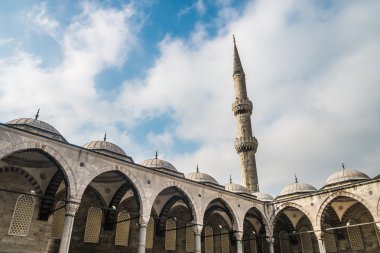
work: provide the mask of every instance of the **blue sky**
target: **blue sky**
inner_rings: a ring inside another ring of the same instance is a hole
[[[220,184],[226,184],[231,173],[234,182],[240,182],[239,159],[233,147],[237,124],[230,108],[234,98],[232,79],[232,34],[236,34],[239,51],[247,79],[248,93],[255,106],[252,118],[254,134],[259,142],[257,161],[260,189],[276,196],[283,186],[293,182],[294,174],[302,181],[320,188],[328,176],[339,169],[340,160],[344,160],[348,168],[359,169],[372,177],[379,173],[380,155],[380,138],[377,131],[380,121],[380,75],[377,69],[380,57],[380,17],[376,14],[380,6],[379,1],[311,1],[287,0],[282,1],[216,0],[172,1],[168,0],[116,1],[0,1],[0,118],[2,122],[21,117],[31,117],[41,107],[41,119],[55,126],[69,142],[79,145],[101,138],[107,132],[108,140],[120,146],[137,162],[153,157],[156,149],[160,157],[173,163],[180,172],[189,173],[199,164],[200,170],[214,176]]]

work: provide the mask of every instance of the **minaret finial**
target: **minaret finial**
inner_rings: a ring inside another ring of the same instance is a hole
[[[106,142],[107,136],[106,137],[106,132],[105,132],[103,140],[105,141],[103,142]]]
[[[239,55],[236,44],[236,40],[235,35],[233,35],[234,51],[233,68],[233,74],[234,76],[236,72],[237,73],[244,74],[244,72]]]
[[[343,161],[341,161],[341,165],[343,170],[345,170],[345,165]]]
[[[234,33],[233,35],[233,41],[234,45],[236,45],[236,41]]]
[[[298,179],[295,173],[295,183],[298,183]]]
[[[196,172],[199,173],[199,167],[197,163]]]
[[[155,159],[158,159],[158,151],[156,149],[155,155]]]
[[[37,120],[39,116],[40,108],[39,108],[35,116],[35,120]]]
[[[230,173],[230,183],[232,183],[232,177]]]

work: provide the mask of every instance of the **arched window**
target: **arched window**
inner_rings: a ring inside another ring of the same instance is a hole
[[[122,211],[118,213],[117,217],[117,221],[115,239],[115,245],[124,246],[128,246],[129,237],[130,223],[130,216],[128,212],[126,211]]]
[[[194,227],[192,223],[188,223],[186,229],[186,252],[194,252]]]
[[[28,236],[29,231],[30,227],[36,202],[36,201],[35,197],[27,195],[20,195],[17,200],[10,225],[8,233],[9,235],[22,236]]]
[[[289,237],[287,232],[283,230],[279,233],[280,245],[281,253],[289,253],[291,252],[290,249]]]
[[[325,248],[327,253],[333,252],[337,252],[337,247],[335,239],[333,230],[328,230],[326,231],[325,231],[323,239],[324,240]],[[325,229],[332,228],[331,225],[326,224],[325,227]]]
[[[308,231],[307,228],[304,227],[300,229],[301,234],[300,235],[302,248],[302,252],[305,253],[313,253],[313,247],[311,238],[311,234],[309,232],[305,232]]]
[[[146,249],[151,249],[153,248],[154,230],[154,220],[151,216],[147,225],[146,243]]]
[[[65,212],[66,214],[65,206],[65,202],[63,201],[58,201],[56,205],[55,206],[55,210],[53,215],[53,219],[51,229],[51,238],[56,239],[61,239],[63,231],[65,218]]]
[[[165,241],[165,250],[176,250],[176,222],[172,219],[168,219],[166,222]]]
[[[360,228],[359,226],[354,226],[352,227],[348,227],[347,229],[349,240],[351,246],[351,250],[364,250],[364,245],[361,233]],[[357,223],[354,221],[350,221],[351,226]]]
[[[221,228],[221,245],[222,251],[220,252],[225,253],[229,253],[230,251],[230,246],[229,235],[227,230],[223,228],[222,230]]]
[[[94,207],[90,207],[88,211],[87,220],[86,225],[84,238],[84,242],[91,243],[98,243],[99,241],[102,217],[102,211],[100,208]]]
[[[211,226],[206,226],[205,229],[205,253],[214,253],[213,236],[213,230]]]

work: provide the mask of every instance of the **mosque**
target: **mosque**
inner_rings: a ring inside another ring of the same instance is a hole
[[[0,125],[0,252],[36,253],[41,252],[78,253],[89,252],[94,253],[103,252],[160,253],[164,252],[229,253],[326,253],[334,252],[355,253],[380,253],[380,175],[371,179],[363,172],[343,167],[328,178],[321,190],[297,180],[284,188],[276,198],[259,191],[255,156],[258,146],[257,140],[252,134],[251,120],[252,104],[247,95],[245,76],[236,45],[234,41],[233,79],[235,96],[231,109],[237,120],[237,137],[234,144],[240,159],[242,185],[231,182],[222,186],[202,168],[197,168],[195,172],[185,175],[169,162],[161,159],[157,155],[138,164],[119,147],[106,139],[93,141],[81,146],[70,143],[51,125],[40,120],[38,114],[33,118],[19,118]]]

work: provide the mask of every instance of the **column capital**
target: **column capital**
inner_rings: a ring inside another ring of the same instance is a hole
[[[194,229],[194,233],[197,234],[201,235],[199,234],[201,234],[203,229],[203,225],[201,224],[194,224],[193,229]]]
[[[274,239],[275,241],[274,237],[266,237],[266,239],[268,243],[273,245],[274,243]]]
[[[80,204],[80,202],[73,201],[69,200],[70,201],[66,202],[66,207],[65,205],[66,212],[66,216],[72,216],[74,217],[76,213],[79,208]]]
[[[241,231],[235,231],[233,232],[236,239],[236,240],[241,241],[243,238],[243,232]]]
[[[317,240],[322,240],[324,236],[324,231],[320,230],[316,230],[318,231],[315,231],[315,234],[317,238]]]

